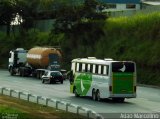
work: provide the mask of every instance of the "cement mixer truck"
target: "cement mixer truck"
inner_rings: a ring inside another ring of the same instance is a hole
[[[60,71],[60,64],[62,56],[60,50],[56,48],[44,47],[35,47],[28,50],[26,50],[22,48],[18,48],[15,50],[11,50],[9,54],[10,54],[9,61],[8,69],[11,75],[19,75],[23,77],[26,76],[33,76],[39,78],[43,75],[46,70],[59,71]]]

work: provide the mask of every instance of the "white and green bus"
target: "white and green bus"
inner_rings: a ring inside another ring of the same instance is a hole
[[[90,58],[83,58],[73,59],[72,61],[71,70],[73,71],[73,75],[74,77],[70,84],[70,91],[75,94],[76,97],[81,96],[88,96],[92,97],[93,100],[98,100],[105,98],[111,98],[112,100],[119,101],[123,102],[125,98],[135,98],[136,96],[136,66],[135,62],[131,61],[115,61],[111,59],[107,59],[101,60],[103,59],[97,59],[93,57],[88,57]]]

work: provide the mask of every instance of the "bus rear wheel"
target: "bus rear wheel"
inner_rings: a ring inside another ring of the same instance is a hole
[[[92,91],[92,98],[95,102],[96,98],[96,93],[94,89]]]
[[[96,100],[99,101],[100,101],[100,91],[98,89],[96,92]]]

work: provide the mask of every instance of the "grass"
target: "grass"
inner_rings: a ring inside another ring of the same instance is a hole
[[[12,98],[8,96],[0,95],[0,118],[4,118],[5,116],[10,117],[12,116],[13,117],[17,119],[81,119],[85,118],[85,117],[77,115],[78,114],[68,113],[66,112],[61,110],[57,110],[53,108],[44,106],[22,100],[19,100],[15,98]]]

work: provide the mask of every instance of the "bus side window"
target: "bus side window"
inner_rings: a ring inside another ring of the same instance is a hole
[[[90,72],[93,73],[93,64],[90,64]]]
[[[101,74],[103,74],[104,70],[104,66],[102,64],[101,66]]]
[[[101,74],[101,67],[103,66],[99,65],[98,68],[98,74]]]
[[[82,63],[79,63],[79,72],[83,71],[82,70]]]
[[[79,70],[79,63],[77,63],[76,68],[77,73]]]
[[[83,62],[82,67],[82,72],[85,72],[85,66],[86,66]]]
[[[77,63],[75,63],[75,65],[74,69],[71,69],[75,72],[77,69]]]
[[[95,65],[95,73],[98,74],[98,65]]]
[[[103,70],[103,74],[106,75],[107,75],[107,66],[104,66]]]
[[[109,65],[107,65],[106,68],[106,74],[109,75]]]
[[[92,73],[96,73],[95,72],[96,65],[93,65],[93,68]]]
[[[88,64],[85,64],[85,72],[88,72]]]
[[[90,64],[88,64],[87,71],[88,72],[90,72]]]

